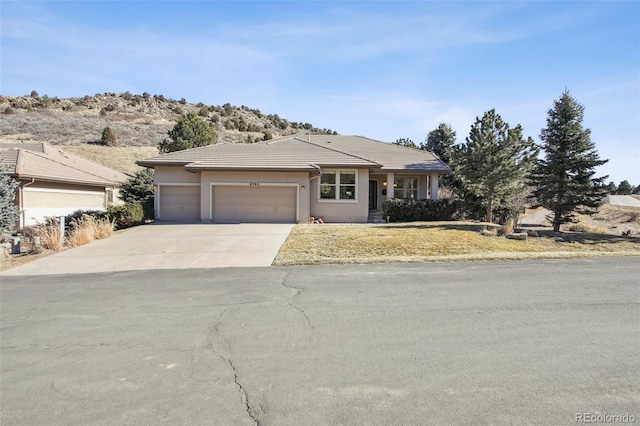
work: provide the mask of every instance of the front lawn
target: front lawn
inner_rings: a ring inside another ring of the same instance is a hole
[[[640,255],[640,238],[583,233],[539,231],[540,237],[531,237],[524,241],[509,240],[503,237],[480,235],[482,224],[465,222],[416,222],[408,223],[341,225],[296,225],[274,261],[274,265],[289,265],[355,263],[375,263],[507,259],[553,258]]]

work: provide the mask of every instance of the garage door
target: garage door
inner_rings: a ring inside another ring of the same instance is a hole
[[[213,207],[213,222],[252,222],[275,223],[296,223],[296,187],[290,186],[231,186],[222,185],[213,187],[212,193]]]
[[[200,186],[174,186],[160,185],[160,206],[159,219],[165,221],[195,221],[200,220]]]

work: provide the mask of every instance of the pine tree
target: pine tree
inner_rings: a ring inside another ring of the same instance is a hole
[[[456,142],[456,133],[449,124],[444,123],[440,123],[437,128],[429,132],[424,143],[421,143],[419,148],[433,153],[439,157],[443,161],[448,164],[451,162],[451,158]],[[440,180],[440,187],[448,189],[454,192],[460,192],[460,182],[454,174],[444,174]]]
[[[143,208],[145,218],[152,219],[154,218],[154,169],[142,169],[124,183],[120,191],[119,197],[126,203],[140,203]]]
[[[445,123],[441,123],[436,129],[430,131],[424,143],[420,145],[420,149],[429,151],[435,154],[446,163],[449,163],[451,158],[451,154],[456,141],[456,133],[451,126]]]
[[[418,147],[411,139],[407,138],[399,138],[392,144],[397,145],[405,147],[413,148],[417,149]]]
[[[538,152],[533,141],[530,137],[525,140],[522,135],[522,129],[520,125],[512,129],[493,109],[484,114],[482,119],[477,118],[464,144],[455,147],[452,158],[452,165],[456,174],[469,198],[475,198],[486,210],[486,221],[492,222],[494,210],[499,204],[506,204],[512,197],[525,190],[524,178]]]
[[[634,187],[627,181],[629,180],[624,180],[619,183],[616,193],[616,194],[623,195],[629,195],[633,193],[633,191]]]
[[[14,229],[19,216],[18,208],[14,202],[18,185],[17,181],[7,173],[6,167],[0,163],[0,236],[10,232]]]
[[[218,137],[215,131],[203,120],[194,112],[190,112],[177,121],[173,129],[168,132],[170,140],[165,139],[159,145],[159,152],[166,153],[204,146],[216,143]]]
[[[101,138],[101,143],[104,145],[109,146],[113,146],[117,145],[117,136],[114,130],[109,127],[105,127],[103,130]]]
[[[553,215],[553,230],[558,232],[562,223],[575,222],[575,213],[592,214],[606,193],[605,179],[609,176],[595,178],[595,168],[606,163],[609,160],[601,160],[590,137],[591,131],[583,128],[584,106],[578,103],[566,90],[559,99],[554,101],[554,107],[548,111],[547,127],[542,129],[540,137],[542,142],[541,147],[545,153],[545,158],[537,160],[528,183],[534,188],[532,197],[535,201],[535,206],[541,206],[551,211]]]

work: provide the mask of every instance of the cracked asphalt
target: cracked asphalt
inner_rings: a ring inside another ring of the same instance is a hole
[[[162,424],[211,425],[576,424],[576,413],[632,414],[640,422],[640,262],[636,258],[388,265],[354,265],[142,271],[73,275],[2,277],[0,284],[0,423],[4,425],[153,425]]]

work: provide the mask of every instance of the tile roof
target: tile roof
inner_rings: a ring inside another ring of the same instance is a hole
[[[311,143],[345,152],[382,164],[381,172],[408,172],[423,171],[450,172],[451,170],[442,160],[430,152],[396,145],[359,136],[309,135],[308,139]]]
[[[280,139],[250,144],[231,143],[212,145],[170,153],[137,162],[139,165],[151,167],[159,165],[184,165],[186,170],[194,171],[211,170],[252,170],[275,171],[315,171],[318,167],[380,168],[380,164],[376,162],[324,147],[293,137],[288,137]]]
[[[106,186],[119,186],[127,180],[128,176],[123,173],[76,155],[67,152],[45,143],[39,144],[0,144],[0,157],[2,162],[8,166],[8,172],[18,178],[33,178],[48,181],[76,183],[89,185]]]
[[[358,136],[312,135],[298,135],[252,144],[218,144],[170,153],[138,161],[137,164],[147,167],[166,165],[182,166],[191,171],[216,170],[238,170],[311,171],[318,169],[313,166],[328,167],[344,167],[377,169],[388,172],[449,172],[450,168],[431,152],[403,147]]]

